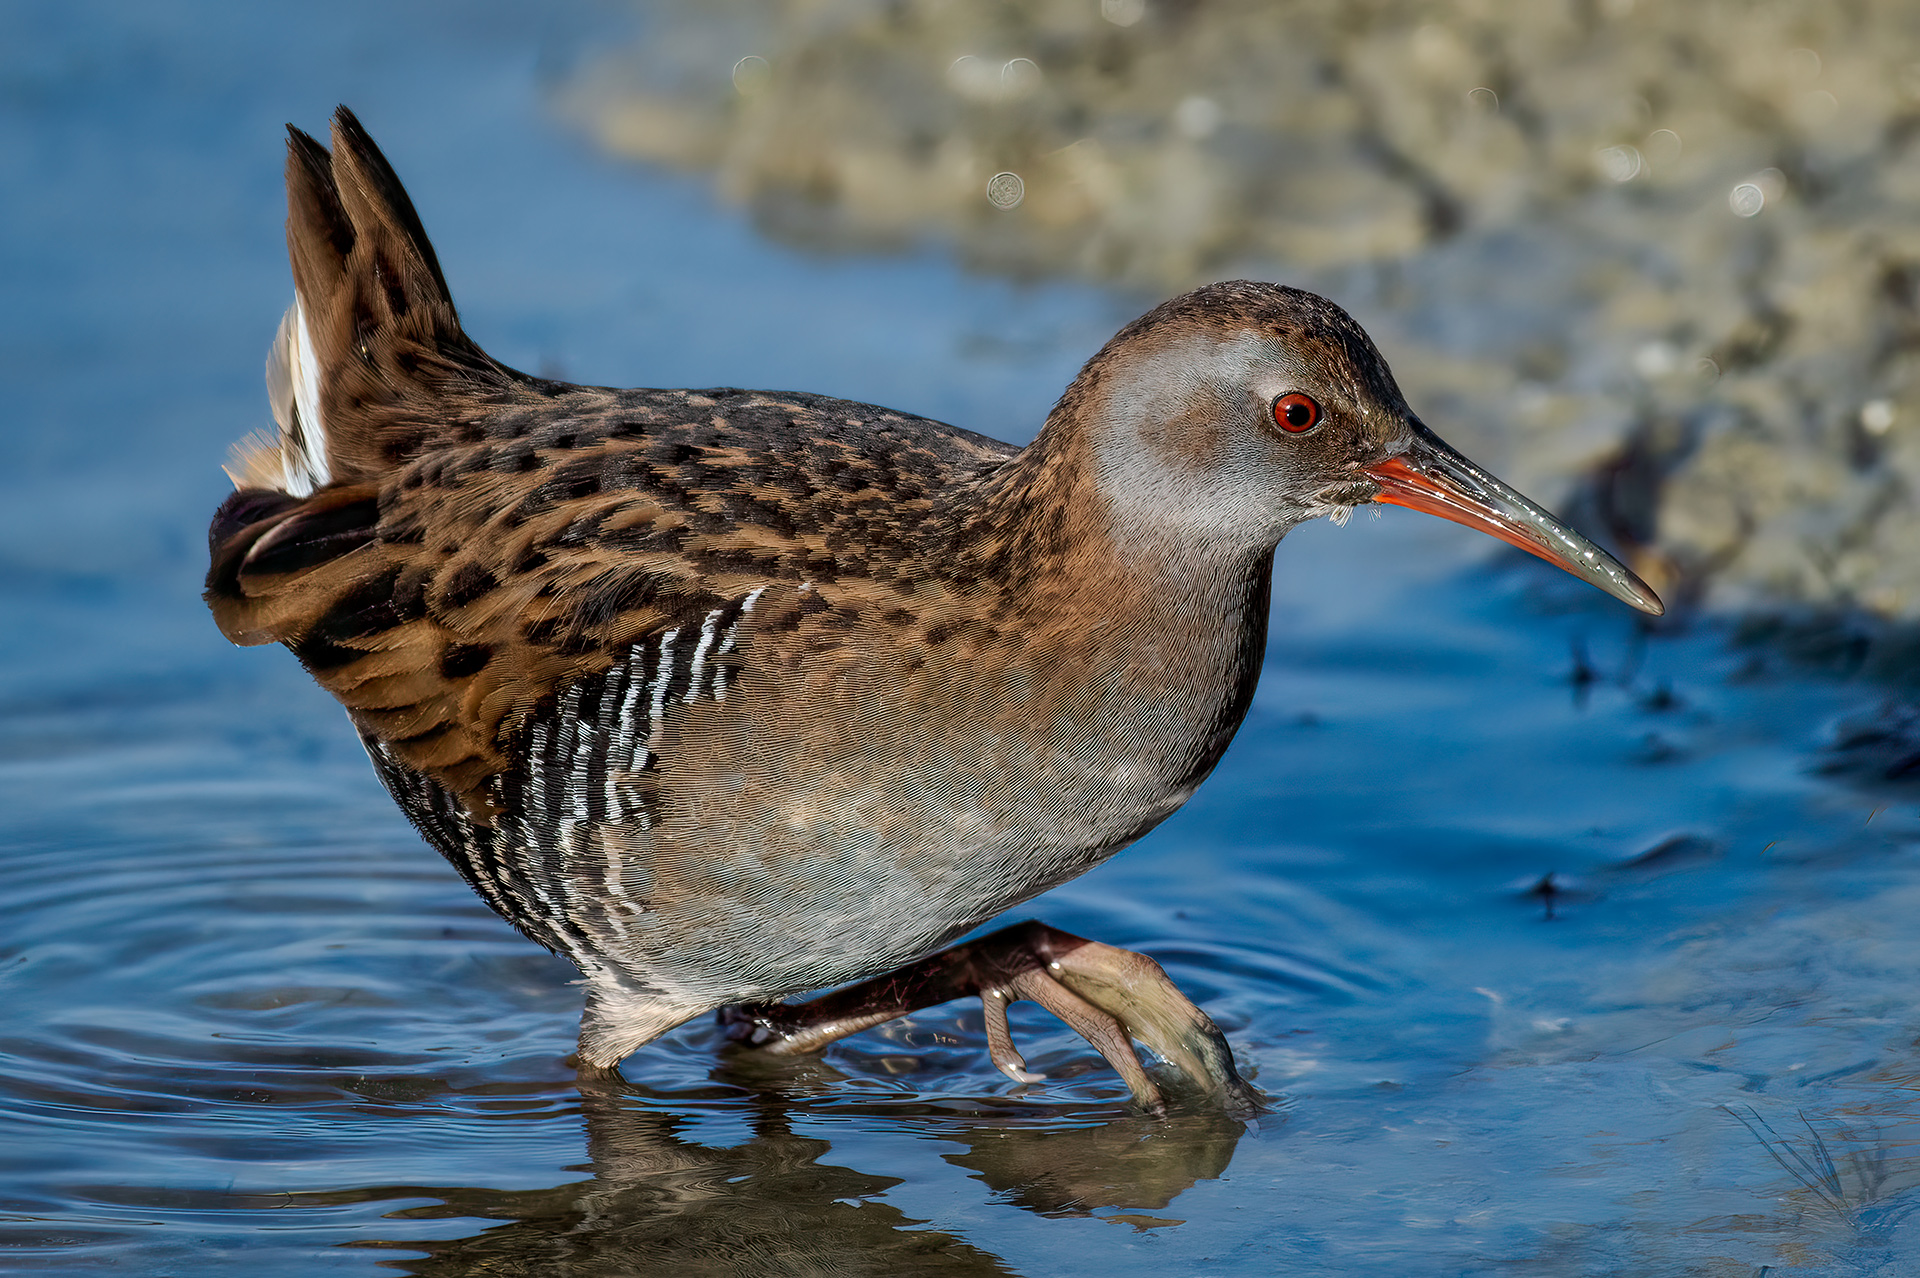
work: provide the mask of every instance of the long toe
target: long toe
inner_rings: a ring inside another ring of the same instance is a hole
[[[1056,948],[1049,959],[1048,972],[1060,984],[1117,1021],[1128,1035],[1145,1044],[1231,1112],[1248,1115],[1271,1108],[1263,1096],[1238,1076],[1229,1046],[1214,1021],[1179,990],[1158,963],[1145,955],[1086,940],[1070,948]]]
[[[1063,1021],[1096,1048],[1122,1077],[1138,1103],[1155,1113],[1164,1110],[1164,1101],[1159,1089],[1140,1063],[1125,1026],[1118,1018],[1084,999],[1041,969],[1036,968],[1020,973],[1010,983],[1010,992],[1016,996],[1034,1001]]]
[[[1007,1017],[1007,1007],[1010,1000],[1008,993],[998,988],[991,988],[982,992],[981,999],[990,1059],[1001,1072],[1016,1083],[1028,1084],[1046,1080],[1046,1075],[1027,1070],[1024,1059],[1013,1044]]]

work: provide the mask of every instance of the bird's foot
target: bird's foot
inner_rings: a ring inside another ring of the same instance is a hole
[[[1086,1037],[1119,1069],[1116,1054],[1060,1007],[1034,991],[1040,977],[1050,978],[1055,986],[1114,1024],[1119,1053],[1139,1067],[1128,1039],[1140,1040],[1202,1090],[1236,1113],[1251,1114],[1269,1108],[1259,1093],[1239,1077],[1228,1044],[1211,1018],[1180,991],[1156,961],[1144,955],[1045,928],[1051,953],[1045,972],[1033,972],[1018,993],[1039,1003]],[[1125,1068],[1119,1070],[1143,1104],[1152,1104]]]
[[[1259,1094],[1238,1076],[1226,1041],[1207,1014],[1185,997],[1153,959],[1057,930],[1036,921],[1016,925],[934,955],[896,971],[805,1003],[745,1005],[720,1009],[717,1018],[734,1040],[779,1056],[813,1052],[838,1039],[918,1009],[969,995],[981,998],[991,1059],[1011,1080],[1024,1083],[1039,1081],[1013,1044],[1005,1008],[1012,1002],[1028,998],[1050,1011],[1087,1040],[1121,1075],[1138,1103],[1157,1112],[1166,1106],[1161,1090],[1139,1061],[1131,1042],[1137,1038],[1230,1111],[1245,1116],[1268,1108]]]

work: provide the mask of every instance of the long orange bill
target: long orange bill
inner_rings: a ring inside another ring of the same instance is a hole
[[[1415,418],[1413,446],[1401,454],[1364,469],[1382,488],[1376,500],[1433,514],[1486,533],[1548,561],[1642,611],[1654,615],[1664,614],[1664,604],[1639,577],[1604,551],[1450,447]]]

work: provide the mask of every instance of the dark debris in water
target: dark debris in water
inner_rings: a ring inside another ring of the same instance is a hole
[[[1920,705],[1890,699],[1872,711],[1842,719],[1833,730],[1831,741],[1820,751],[1815,767],[1821,774],[1872,783],[1890,783],[1903,787],[1920,787]]]

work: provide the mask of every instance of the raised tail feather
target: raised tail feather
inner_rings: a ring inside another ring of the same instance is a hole
[[[295,642],[310,634],[334,596],[380,568],[355,551],[375,541],[379,486],[388,474],[431,443],[454,439],[529,380],[493,361],[465,336],[433,250],[397,175],[352,113],[342,106],[333,118],[333,152],[289,125],[287,237],[297,296],[281,325],[268,364],[269,393],[278,431],[240,443],[229,469],[238,489],[215,515],[209,534],[213,561],[206,597],[223,632],[236,643]]]
[[[485,355],[464,333],[434,252],[399,178],[350,110],[342,105],[333,120],[331,153],[297,127],[289,126],[287,238],[297,294],[270,351],[267,384],[278,432],[238,444],[230,471],[240,488],[277,490],[301,498],[329,484],[369,481],[408,459],[430,440],[459,426],[464,401],[486,400],[520,378]]]

